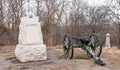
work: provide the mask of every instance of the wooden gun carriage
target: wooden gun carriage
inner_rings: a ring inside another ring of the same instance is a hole
[[[98,33],[94,33],[92,34],[88,37],[83,37],[73,36],[68,33],[66,35],[65,33],[63,45],[64,54],[64,58],[67,59],[72,59],[73,58],[74,48],[77,47],[81,48],[87,52],[87,54],[91,56],[95,61],[97,63],[101,65],[105,65],[105,64],[100,58],[100,57],[102,50],[102,46],[103,46],[102,42],[101,37]],[[75,42],[73,40],[77,41],[77,43],[73,43]]]

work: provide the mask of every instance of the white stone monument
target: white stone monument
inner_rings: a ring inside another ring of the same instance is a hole
[[[47,45],[43,44],[43,37],[42,35],[40,22],[38,22],[38,17],[31,17],[33,18],[27,17],[23,17],[22,16],[21,21],[19,28],[19,36],[18,40],[19,44],[16,46],[15,53],[17,59],[22,62],[36,61],[41,60],[45,60],[47,59],[46,46]]]
[[[110,39],[110,34],[108,32],[106,35],[106,42],[105,46],[108,48],[111,48]]]

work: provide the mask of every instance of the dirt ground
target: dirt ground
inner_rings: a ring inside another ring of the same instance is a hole
[[[84,50],[76,48],[77,49],[73,49],[75,50],[74,57],[74,58],[70,60],[66,59],[63,59],[63,52],[62,48],[54,47],[47,48],[48,59],[45,61],[30,62],[28,63],[22,63],[18,61],[17,60],[15,57],[14,52],[15,46],[3,46],[5,47],[0,47],[0,70],[120,70],[120,50],[119,50],[116,48],[111,48],[109,49],[103,48],[103,51],[101,55],[101,59],[106,63],[106,66],[101,66],[95,63],[93,59],[87,56],[86,52]]]

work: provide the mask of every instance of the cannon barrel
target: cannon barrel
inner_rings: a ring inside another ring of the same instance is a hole
[[[90,40],[89,38],[85,37],[80,37],[74,36],[71,38],[79,41],[81,41],[79,42],[86,44],[87,46]]]

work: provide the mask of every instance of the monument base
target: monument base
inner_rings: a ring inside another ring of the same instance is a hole
[[[36,61],[42,60],[46,60],[47,58],[46,45],[42,44],[38,45],[19,45],[19,43],[16,47],[15,52],[16,57],[19,61],[23,62]]]
[[[106,45],[104,45],[108,48],[112,48],[111,47],[110,43],[106,43]]]

